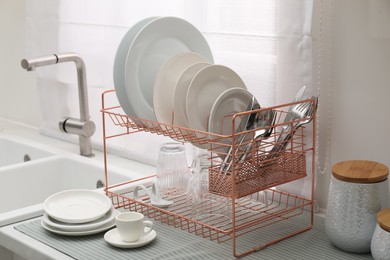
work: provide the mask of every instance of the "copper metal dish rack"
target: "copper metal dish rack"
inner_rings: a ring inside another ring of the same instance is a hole
[[[114,90],[103,92],[102,99],[102,106],[104,146],[104,157],[106,184],[106,194],[110,197],[117,208],[140,212],[150,218],[219,243],[231,243],[233,256],[240,257],[310,229],[313,225],[314,197],[315,133],[315,114],[311,123],[295,132],[287,148],[280,155],[269,157],[267,156],[271,148],[275,144],[283,125],[297,123],[295,122],[283,122],[288,108],[292,103],[266,108],[275,110],[277,114],[276,123],[272,126],[274,130],[269,138],[261,142],[254,142],[255,133],[262,129],[255,129],[238,133],[233,132],[242,117],[251,112],[244,112],[227,116],[232,123],[232,133],[228,135],[220,135],[146,120],[125,115],[120,106],[111,106],[112,100],[116,99]],[[150,185],[155,175],[109,186],[108,181],[109,171],[107,163],[107,140],[127,136],[139,132],[147,132],[170,137],[178,141],[189,142],[207,147],[210,153],[209,184],[210,192],[215,196],[221,196],[227,199],[231,206],[231,219],[223,219],[213,218],[197,220],[191,218],[191,208],[188,204],[186,195],[170,197],[175,203],[167,209],[161,209],[151,205],[149,199],[146,195],[139,200],[135,200],[132,195],[132,190],[124,187],[133,187],[139,183]],[[273,187],[305,177],[308,173],[312,175],[311,188],[311,193],[308,198],[288,193]],[[232,145],[235,152],[232,157],[230,172],[221,171],[222,158],[227,155],[227,150]],[[254,143],[245,162],[238,162],[237,158],[243,153],[243,148],[250,142]],[[235,140],[245,133],[248,134],[242,145],[235,144]],[[108,129],[115,129],[115,133],[107,134]],[[307,132],[311,132],[312,138],[304,137]],[[305,100],[299,102],[316,102]]]

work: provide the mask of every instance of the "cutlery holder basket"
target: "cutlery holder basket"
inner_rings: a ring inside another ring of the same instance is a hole
[[[271,150],[275,145],[280,144],[279,137],[286,133],[287,126],[295,124],[300,120],[292,121],[286,120],[287,111],[290,106],[305,102],[316,102],[307,100],[258,110],[244,112],[226,116],[231,123],[232,132],[226,135],[205,132],[143,119],[125,115],[112,96],[113,90],[102,93],[102,116],[106,193],[111,199],[115,207],[127,210],[140,212],[152,219],[214,241],[231,243],[233,256],[238,257],[243,256],[277,242],[310,229],[313,225],[314,201],[314,193],[308,198],[275,189],[275,186],[307,176],[307,167],[312,178],[311,183],[313,188],[315,175],[315,138],[305,138],[305,131],[315,132],[315,120],[307,127],[302,127],[295,131],[287,132],[290,136],[281,150],[277,151]],[[135,185],[142,184],[150,187],[155,175],[108,186],[107,141],[112,138],[122,137],[139,132],[146,132],[170,137],[177,141],[190,142],[208,150],[210,154],[209,181],[209,190],[210,194],[226,201],[230,204],[230,220],[215,218],[193,219],[191,213],[191,206],[188,206],[188,194],[167,198],[175,202],[165,210],[151,205],[150,200],[146,195],[136,200],[131,190]],[[234,129],[246,115],[267,110],[276,110],[276,118],[273,125],[239,132],[235,133]],[[273,130],[266,140],[257,141],[257,133],[263,131],[271,126]],[[239,160],[244,153],[246,160]],[[251,149],[246,149],[250,143]],[[237,143],[241,138],[243,142]],[[315,119],[315,115],[310,119]]]
[[[270,188],[307,176],[306,171],[306,162],[305,153],[286,153],[276,158],[272,163],[263,164],[251,163],[246,163],[233,175],[222,175],[218,167],[212,167],[209,171],[209,186],[210,192],[223,196],[230,197],[233,193],[235,198],[240,198],[262,190]],[[264,156],[259,161],[263,161],[265,160]]]

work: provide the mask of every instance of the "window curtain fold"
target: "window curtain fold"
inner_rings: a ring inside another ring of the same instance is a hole
[[[290,102],[299,88],[304,85],[308,86],[310,93],[312,84],[312,44],[311,29],[313,0],[136,0],[132,1],[120,0],[112,1],[104,0],[27,0],[27,52],[30,57],[66,52],[75,52],[80,54],[86,65],[90,112],[91,118],[97,125],[97,131],[92,138],[94,149],[102,149],[101,93],[105,90],[114,88],[113,81],[113,66],[116,50],[123,36],[132,25],[144,18],[155,16],[174,16],[183,18],[195,25],[205,36],[213,52],[215,63],[230,67],[241,76],[250,92],[254,94],[263,107]],[[77,143],[77,137],[59,132],[58,121],[64,116],[79,117],[76,71],[74,65],[64,63],[37,69],[38,77],[38,89],[43,117],[43,122],[40,128],[42,134]],[[109,141],[109,151],[133,159],[150,164],[155,164],[159,145],[172,139],[145,133],[141,133],[121,138],[115,138]],[[303,180],[298,189],[306,186],[307,181]]]

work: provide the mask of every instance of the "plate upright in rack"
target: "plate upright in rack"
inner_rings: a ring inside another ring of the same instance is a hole
[[[181,52],[194,52],[199,54],[205,58],[209,63],[213,63],[213,57],[209,46],[206,40],[200,31],[188,22],[182,19],[174,17],[160,17],[150,22],[139,31],[132,43],[127,54],[126,67],[126,93],[133,112],[132,116],[154,121],[156,120],[153,103],[153,99],[154,85],[158,71],[165,62],[173,56]]]
[[[208,63],[204,63],[196,63],[188,67],[180,76],[177,82],[174,94],[174,123],[175,125],[188,128],[189,127],[187,113],[187,109],[186,105],[187,101],[187,95],[188,89],[193,78],[198,72],[198,71],[211,64]]]
[[[148,23],[159,17],[150,17],[140,21],[131,27],[126,33],[123,37],[117,49],[114,61],[113,76],[114,84],[116,95],[121,106],[124,111],[127,115],[133,115],[134,113],[129,102],[126,92],[125,81],[125,76],[126,70],[125,68],[128,50],[135,37],[142,28]]]
[[[168,124],[172,124],[172,118],[174,106],[174,95],[178,80],[183,72],[188,67],[196,63],[203,62],[207,62],[207,60],[199,54],[191,52],[183,52],[175,55],[166,61],[162,66],[158,72],[154,87],[153,101],[155,113],[158,121],[162,123]]]
[[[208,131],[208,120],[211,109],[215,101],[221,93],[231,88],[239,88],[246,89],[245,83],[242,80],[238,74],[228,67],[221,65],[210,65],[200,70],[196,75],[195,75],[190,84],[187,95],[187,101],[186,108],[189,125],[191,128],[202,131]]]
[[[232,135],[232,117],[234,114],[246,111],[247,107],[251,103],[253,95],[245,89],[241,88],[232,88],[225,91],[217,98],[212,107],[210,113],[208,127],[209,125],[209,132],[224,135]],[[240,125],[240,121],[241,117],[237,117],[235,123],[236,128],[235,133],[244,130],[242,129],[237,129]],[[223,149],[225,153],[229,151],[229,146],[223,146],[217,149],[219,150]],[[226,140],[220,140],[228,145],[232,145],[226,137]]]

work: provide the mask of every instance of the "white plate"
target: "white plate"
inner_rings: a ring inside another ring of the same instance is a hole
[[[142,28],[148,23],[159,17],[151,17],[142,20],[137,23],[131,27],[123,37],[120,43],[116,52],[113,69],[113,77],[116,94],[117,98],[125,113],[129,115],[133,115],[134,113],[130,105],[129,101],[127,97],[125,83],[125,68],[128,50],[135,37]]]
[[[104,238],[110,245],[121,248],[135,248],[143,246],[148,244],[153,241],[156,237],[156,232],[157,231],[153,230],[148,234],[133,242],[128,242],[122,241],[122,240],[117,229],[118,228],[115,228],[105,233]]]
[[[204,37],[193,25],[182,19],[173,17],[160,17],[150,22],[139,31],[132,43],[129,49],[126,62],[126,91],[131,107],[134,112],[133,116],[151,120],[156,120],[155,113],[153,107],[153,97],[154,85],[158,71],[162,65],[171,57],[180,52],[194,52],[199,54],[206,58],[210,63],[214,63],[211,51],[207,42]]]
[[[193,78],[201,69],[211,64],[208,63],[197,63],[188,67],[180,76],[177,82],[174,94],[174,125],[180,126],[188,128],[189,127],[186,109],[187,95],[188,89]]]
[[[115,226],[115,219],[110,222],[102,226],[92,230],[84,231],[66,231],[49,226],[42,220],[41,219],[41,224],[43,228],[50,232],[62,235],[69,236],[83,236],[96,234],[107,230]]]
[[[232,135],[232,115],[237,113],[246,111],[247,107],[251,103],[253,95],[245,89],[239,88],[232,88],[223,92],[215,101],[211,109],[208,126],[209,126],[209,132],[225,135]],[[236,132],[240,131],[239,130],[240,122],[241,117],[237,117],[235,120]],[[221,147],[217,150],[227,153],[229,149],[229,147]],[[230,145],[231,143],[228,139],[224,139],[221,141]]]
[[[92,190],[75,189],[73,190],[67,190],[52,195],[44,201],[44,210],[49,216],[59,221],[67,223],[83,223],[93,221],[105,215],[112,207],[112,202],[105,194]]]
[[[191,52],[183,52],[175,55],[166,61],[162,66],[158,72],[154,87],[153,99],[154,109],[157,119],[160,123],[173,124],[172,120],[174,104],[174,95],[176,86],[181,74],[190,66],[195,63],[203,62],[207,62],[207,60],[199,54]]]
[[[191,128],[203,131],[208,131],[208,120],[211,109],[215,101],[221,93],[233,87],[238,88],[246,89],[246,86],[238,74],[228,67],[221,65],[209,65],[198,72],[194,77],[190,84],[187,95],[187,101],[186,108],[189,125]]]
[[[103,217],[91,222],[76,224],[66,223],[58,221],[52,218],[45,213],[42,218],[42,220],[47,226],[55,228],[64,231],[89,231],[101,227],[115,219],[116,214],[117,216],[117,211],[112,206],[112,209],[106,214]]]
[[[209,132],[225,135],[232,135],[232,115],[237,113],[246,111],[247,107],[251,103],[253,95],[245,89],[239,88],[232,88],[225,91],[217,98],[212,106],[209,118]],[[239,116],[234,123],[237,127],[240,125]]]

